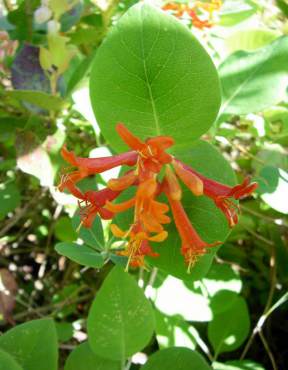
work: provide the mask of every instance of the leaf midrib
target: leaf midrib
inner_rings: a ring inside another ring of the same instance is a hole
[[[160,125],[157,111],[155,101],[153,95],[152,89],[148,76],[147,71],[146,60],[144,50],[144,49],[143,28],[144,24],[142,9],[144,8],[142,8],[140,13],[142,25],[141,30],[141,43],[142,57],[144,72],[147,88],[148,88],[149,98],[151,102],[152,109],[155,125],[157,135],[160,135],[161,133]]]

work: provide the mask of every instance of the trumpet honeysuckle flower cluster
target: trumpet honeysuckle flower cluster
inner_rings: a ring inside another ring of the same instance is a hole
[[[199,29],[211,28],[213,26],[213,22],[214,12],[219,10],[222,5],[222,0],[212,0],[209,2],[195,1],[191,3],[171,2],[166,3],[162,8],[164,11],[168,11],[172,13],[175,17],[180,18],[185,16],[190,18],[193,26]]]
[[[125,249],[117,254],[129,257],[127,266],[144,266],[144,256],[158,257],[158,254],[154,252],[150,242],[162,242],[169,236],[164,226],[172,221],[168,214],[170,205],[172,215],[182,243],[181,251],[189,271],[199,257],[205,254],[210,247],[222,244],[218,241],[209,244],[202,240],[190,221],[181,202],[182,194],[181,182],[196,196],[206,196],[212,199],[217,207],[223,212],[227,219],[230,227],[234,226],[238,220],[238,206],[236,201],[250,195],[257,187],[257,183],[251,183],[247,177],[242,184],[231,187],[207,178],[166,151],[174,144],[174,140],[168,136],[158,136],[142,141],[131,133],[123,124],[119,123],[116,127],[117,132],[121,138],[131,150],[111,157],[95,158],[85,158],[77,157],[64,146],[62,150],[62,156],[75,170],[62,176],[61,181],[58,187],[60,191],[67,190],[79,200],[81,220],[82,226],[90,228],[96,215],[106,220],[112,219],[115,215],[134,207],[134,217],[128,230],[122,230],[112,221],[110,228],[114,236],[126,240]],[[88,176],[103,172],[123,164],[131,168],[120,177],[116,179],[110,179],[107,184],[107,188],[97,191],[89,191],[83,192],[77,187],[77,183]],[[123,202],[114,202],[124,191],[131,187],[135,188],[135,195],[130,199]],[[159,201],[158,198],[161,194],[165,194],[168,200],[168,204]]]

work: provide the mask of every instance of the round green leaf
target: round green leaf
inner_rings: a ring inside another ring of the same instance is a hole
[[[221,211],[217,208],[212,200],[204,196],[197,197],[193,195],[187,188],[183,187],[183,198],[182,202],[190,220],[201,237],[208,243],[212,243],[216,241],[225,241],[230,231],[227,221]],[[162,269],[180,279],[187,280],[197,280],[206,275],[210,267],[217,248],[211,248],[207,254],[200,258],[193,268],[190,275],[187,273],[187,269],[180,251],[181,247],[181,242],[175,227],[171,224],[168,228],[169,236],[167,240],[160,245],[155,242],[154,249],[161,255],[156,258],[149,258],[149,262],[153,265]],[[235,185],[235,175],[230,165],[218,151],[211,144],[202,141],[198,141],[189,146],[180,147],[176,147],[173,153],[178,159],[191,166],[204,175],[210,178],[228,185]]]
[[[249,0],[226,0],[221,7],[219,15],[220,17],[220,24],[224,26],[232,26],[241,22],[252,16],[257,10],[257,6],[253,1]]]
[[[76,243],[68,242],[65,242],[56,244],[55,248],[58,253],[67,257],[73,261],[85,266],[96,268],[102,267],[104,263],[103,256],[98,253],[93,248],[86,245],[80,245]]]
[[[59,342],[63,343],[69,341],[73,336],[73,327],[72,323],[64,322],[56,322],[55,325]]]
[[[200,354],[187,348],[181,347],[175,347],[162,350],[157,352],[150,357],[148,361],[140,370],[160,370],[158,369],[173,370],[177,369],[186,370],[193,370],[191,369],[200,370],[211,370],[211,368]]]
[[[57,238],[61,241],[68,242],[73,241],[77,239],[77,234],[74,230],[72,226],[71,219],[65,216],[58,219],[55,225],[55,234]]]
[[[230,53],[232,53],[239,50],[252,51],[268,44],[275,40],[275,39],[281,35],[281,33],[267,28],[253,28],[251,29],[242,29],[235,32],[225,40],[226,47]]]
[[[0,370],[23,370],[17,362],[6,352],[1,349],[0,350]]]
[[[279,168],[265,166],[260,172],[260,178],[262,182],[262,192],[261,196],[262,200],[275,210],[284,214],[288,214],[288,202],[287,198],[288,186],[288,172],[283,170]]]
[[[57,370],[58,366],[58,346],[57,335],[54,323],[52,319],[38,319],[40,320],[35,320],[19,325],[5,333],[4,335],[0,336],[0,347],[11,355],[24,369],[35,370],[39,370],[39,364],[41,364],[41,370]]]
[[[288,72],[287,68],[288,48],[288,37],[284,36],[277,39],[272,43],[265,47],[252,52],[239,51],[231,55],[220,65],[219,70],[223,92],[223,100],[220,112],[230,114],[245,114],[253,112],[258,112],[282,101],[286,96],[286,91],[288,83]]]
[[[8,91],[6,92],[7,96],[13,98],[25,101],[26,102],[31,103],[41,108],[49,110],[58,110],[62,109],[65,105],[65,102],[60,97],[47,94],[47,93],[41,91],[25,90],[11,90],[13,91]]]
[[[220,102],[220,93],[218,77],[215,67],[206,51],[188,29],[175,18],[166,14],[160,10],[146,4],[140,3],[130,8],[113,29],[98,50],[92,67],[90,83],[90,93],[92,104],[97,121],[106,140],[117,150],[121,150],[126,147],[115,132],[115,126],[116,122],[122,122],[137,135],[144,139],[150,136],[161,135],[169,135],[182,144],[199,137],[210,128],[216,117]]]
[[[150,302],[146,298],[134,279],[120,267],[115,266],[105,280],[94,301],[89,312],[87,325],[89,342],[91,348],[95,354],[108,359],[124,361],[125,358],[144,348],[148,343],[152,336],[155,324],[153,312]]]
[[[247,305],[244,299],[239,295],[233,302],[229,309],[224,312],[215,315],[212,321],[208,325],[208,337],[214,349],[216,355],[225,352],[229,352],[234,350],[240,347],[248,335],[250,328],[250,319],[248,310]]]
[[[0,220],[4,218],[10,212],[14,211],[15,208],[19,206],[20,202],[20,193],[15,183],[8,183],[6,184],[0,184]]]
[[[105,359],[99,357],[90,349],[89,344],[86,342],[81,344],[72,351],[67,359],[65,365],[64,370],[121,370],[121,363]]]
[[[213,369],[216,370],[265,370],[263,366],[253,361],[249,360],[236,360],[232,361],[229,361],[224,364],[225,363],[214,362],[213,365]]]
[[[79,237],[88,245],[95,249],[103,249],[104,247],[104,238],[102,224],[100,219],[98,215],[94,220],[92,226],[89,228],[81,227],[79,231]],[[75,214],[72,219],[72,225],[75,231],[78,229],[81,222],[81,220],[79,214]]]

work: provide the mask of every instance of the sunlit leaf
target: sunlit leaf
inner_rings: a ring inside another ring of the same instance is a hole
[[[75,243],[66,242],[56,244],[55,248],[58,253],[82,265],[90,267],[99,268],[103,266],[104,262],[103,257],[98,253],[91,247],[84,245],[79,245]]]
[[[160,370],[158,369],[173,370],[177,369],[186,370],[190,370],[194,368],[198,370],[211,370],[211,368],[201,355],[195,351],[192,351],[189,349],[181,347],[175,347],[162,350],[155,353],[150,357],[148,361],[140,370]]]
[[[65,364],[64,370],[121,370],[121,363],[102,358],[96,355],[90,348],[88,342],[86,342],[81,344],[72,351],[68,357]]]
[[[38,319],[40,320],[35,320],[19,325],[0,336],[0,347],[11,355],[24,369],[35,370],[39,370],[39,364],[41,364],[41,370],[57,370],[58,366],[58,348],[57,335],[54,323],[52,319]]]
[[[223,92],[223,97],[222,106],[220,112],[230,114],[244,114],[254,112],[258,112],[274,104],[281,102],[286,96],[286,91],[288,83],[287,56],[288,58],[288,37],[283,36],[264,48],[259,49],[253,52],[238,51],[230,56],[220,65],[219,70]]]
[[[115,131],[115,124],[121,121],[137,135],[144,138],[157,135],[171,135],[179,144],[187,143],[203,134],[212,124],[216,117],[219,108],[220,96],[218,77],[214,66],[209,56],[191,32],[176,19],[149,5],[141,3],[130,8],[109,34],[97,52],[91,73],[90,86],[90,94],[93,108],[102,132],[108,142],[117,150],[125,148]]]
[[[101,288],[98,292],[90,309],[87,323],[89,343],[92,349],[95,354],[108,359],[124,361],[125,358],[144,348],[150,340],[154,329],[155,324],[154,317],[151,305],[144,295],[143,291],[138,287],[136,281],[120,267],[115,267],[106,278]]]
[[[228,310],[222,313],[216,314],[213,319],[208,325],[208,337],[214,349],[215,355],[219,355],[220,353],[232,351],[240,347],[249,334],[250,326],[250,319],[248,310],[247,305],[244,299],[240,296],[238,296]]]
[[[14,360],[12,356],[8,355],[10,354],[4,351],[0,348],[0,370],[23,370],[23,368]]]

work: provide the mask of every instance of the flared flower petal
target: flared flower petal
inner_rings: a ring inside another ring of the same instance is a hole
[[[116,126],[116,130],[118,134],[125,143],[132,149],[136,151],[140,151],[144,149],[146,144],[134,135],[126,128],[124,124],[120,123],[119,122]]]

